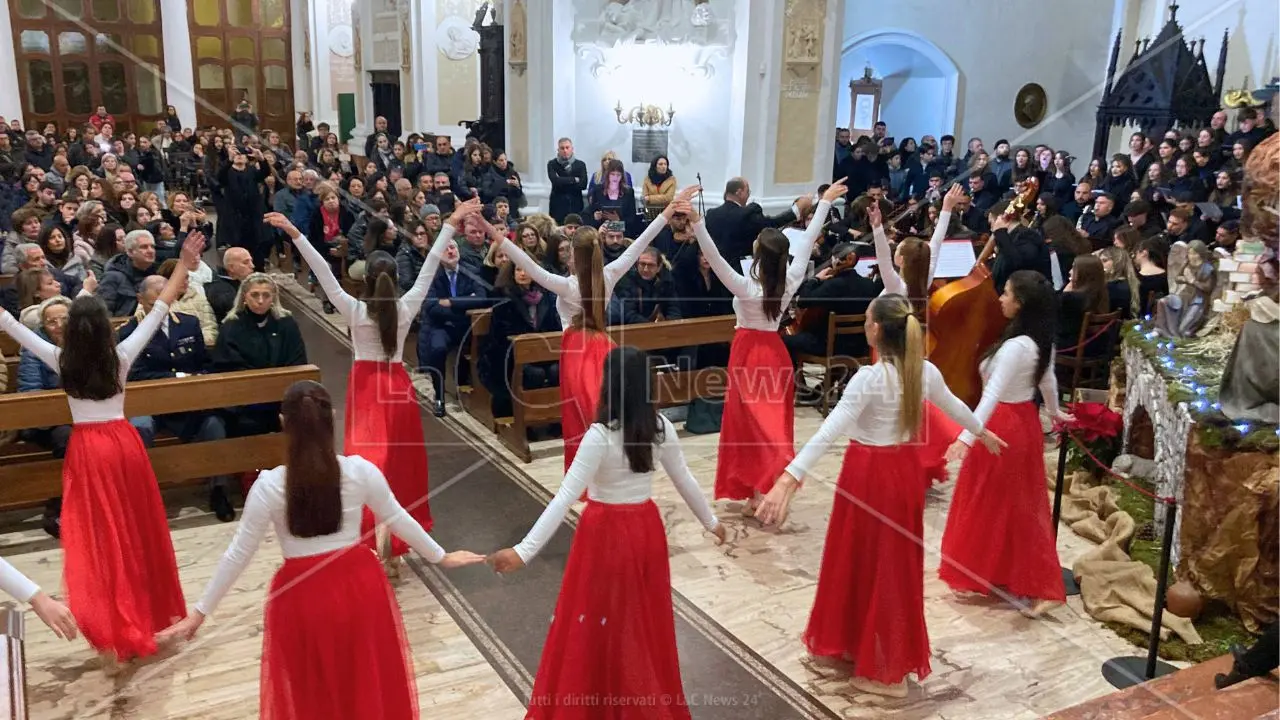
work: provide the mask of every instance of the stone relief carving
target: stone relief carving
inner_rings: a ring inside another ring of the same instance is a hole
[[[451,60],[458,61],[468,58],[478,51],[480,44],[480,36],[467,22],[457,17],[448,17],[437,26],[436,37],[437,45],[441,53]]]
[[[514,0],[511,7],[511,14],[509,26],[509,41],[508,58],[509,66],[518,74],[523,74],[527,67],[527,15],[523,0]]]
[[[358,75],[362,70],[363,59],[361,37],[361,21],[359,7],[353,3],[351,10],[352,50],[355,71]]]
[[[401,66],[404,71],[408,72],[412,67],[411,51],[412,47],[410,33],[410,6],[408,0],[399,0],[398,7],[400,26]]]
[[[733,41],[732,23],[727,19],[732,6],[731,2],[713,4],[704,0],[605,0],[576,0],[575,16],[579,19],[574,29],[573,38],[576,44],[609,47],[653,43],[664,44],[731,45]]]
[[[784,53],[784,63],[791,65],[821,64],[822,59],[823,24],[825,13],[825,4],[820,0],[788,0],[786,11],[786,22]]]

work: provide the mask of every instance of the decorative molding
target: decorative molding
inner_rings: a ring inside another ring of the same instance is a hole
[[[328,48],[330,52],[337,56],[346,58],[353,57],[355,50],[355,31],[352,25],[339,24],[331,27],[328,38]]]
[[[590,63],[589,71],[592,76],[598,79],[608,77],[621,67],[621,63],[611,61],[604,50],[598,46],[592,45],[583,45],[578,47],[577,52],[578,57]]]
[[[401,69],[407,73],[411,71],[412,63],[412,44],[410,32],[411,20],[410,0],[398,0],[397,7],[400,24]]]
[[[361,37],[361,16],[358,4],[353,3],[351,7],[352,53],[355,71],[357,75],[357,86],[359,86],[360,80],[359,75],[362,71],[363,67],[363,57]]]
[[[821,64],[823,51],[823,24],[825,13],[825,4],[818,0],[788,0],[785,13],[786,17],[783,60],[787,66],[816,66]]]
[[[439,50],[443,55],[451,60],[458,61],[464,60],[477,53],[480,47],[480,35],[465,21],[455,16],[450,16],[441,21],[436,30],[436,42]]]
[[[513,0],[510,13],[508,63],[510,68],[519,76],[523,76],[527,69],[528,58],[527,14],[523,0]]]
[[[304,67],[309,69],[311,66],[311,40],[309,3],[304,2],[300,4],[300,19],[303,32],[303,63]]]
[[[575,24],[572,37],[575,45],[608,48],[650,44],[671,45],[732,46],[734,39],[734,25],[727,17],[732,1],[720,4],[720,9],[712,11],[712,2],[700,1],[693,6],[676,0],[584,0],[576,0],[575,17],[584,18]]]

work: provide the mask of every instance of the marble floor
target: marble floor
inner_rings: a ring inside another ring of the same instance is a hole
[[[1103,660],[1138,650],[1087,617],[1076,597],[1041,620],[1027,620],[1005,603],[957,598],[936,578],[937,553],[952,484],[937,486],[929,495],[925,524],[927,618],[933,649],[933,673],[904,700],[879,703],[850,691],[842,672],[810,664],[799,640],[812,602],[840,456],[831,452],[795,501],[790,521],[782,532],[766,531],[741,518],[735,503],[719,503],[715,509],[731,530],[727,545],[715,547],[663,476],[657,481],[655,498],[668,525],[674,590],[775,670],[819,700],[837,718],[1036,718],[1113,691],[1098,672]],[[99,671],[93,653],[83,642],[61,643],[29,614],[27,656],[33,720],[85,718],[256,718],[263,594],[280,558],[270,537],[196,642],[111,680]],[[468,633],[412,573],[395,583],[413,653],[423,718],[521,718],[522,702]],[[236,525],[219,523],[203,509],[203,493],[190,489],[166,495],[183,585],[191,600],[210,576]],[[0,517],[0,553],[45,587],[59,587],[60,551],[39,529],[37,513]],[[522,465],[478,424],[454,406],[446,424],[495,457],[505,473],[553,493],[562,477],[560,441],[535,443],[535,462]],[[689,464],[709,496],[713,482],[717,435],[682,437]],[[822,421],[815,409],[797,409],[796,440],[806,440]],[[1058,548],[1065,566],[1091,545],[1064,530]],[[299,314],[303,323],[338,318],[309,312]]]

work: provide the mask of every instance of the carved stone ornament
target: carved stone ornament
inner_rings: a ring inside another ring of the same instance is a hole
[[[309,3],[302,3],[301,12],[301,22],[303,29],[303,63],[305,68],[310,68],[311,64],[311,39],[309,11]]]
[[[464,60],[474,55],[478,51],[480,44],[480,35],[465,21],[457,17],[448,17],[437,26],[436,37],[437,45],[441,53],[451,60],[458,61]]]
[[[1014,105],[1014,117],[1019,126],[1029,129],[1039,124],[1043,119],[1046,113],[1048,104],[1046,92],[1043,87],[1035,83],[1030,83],[1023,86],[1016,95]]]
[[[359,6],[354,3],[351,8],[352,54],[356,73],[362,72],[363,59],[361,37],[361,22]]]
[[[514,0],[511,7],[509,27],[509,38],[508,63],[512,70],[519,75],[523,75],[527,68],[527,14],[523,0]]]
[[[733,24],[726,17],[734,3],[714,4],[707,0],[602,0],[575,0],[575,16],[577,20],[572,37],[577,46],[595,46],[605,48],[641,44],[729,46],[733,43]]]
[[[825,19],[825,4],[817,0],[788,0],[785,15],[784,47],[783,60],[787,66],[815,66],[821,64],[823,52],[823,23]]]
[[[411,69],[412,63],[411,53],[412,47],[412,42],[410,32],[410,9],[409,0],[399,0],[398,5],[400,28],[401,66],[403,70],[407,72]]]

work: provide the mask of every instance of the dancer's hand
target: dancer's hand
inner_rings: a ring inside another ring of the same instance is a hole
[[[155,635],[156,643],[162,645],[168,645],[180,640],[188,641],[192,639],[205,620],[205,615],[197,610],[192,610],[188,616]]]
[[[878,201],[873,201],[868,206],[866,211],[868,220],[871,227],[874,228],[881,227],[882,223],[882,215],[880,206]]]
[[[823,194],[822,200],[832,204],[837,199],[843,196],[848,192],[848,188],[846,184],[848,178],[842,177],[834,182]]]
[[[452,226],[457,230],[462,230],[467,217],[481,211],[483,207],[479,198],[477,197],[455,205],[454,211],[445,222]]]
[[[942,207],[942,212],[953,212],[956,206],[965,195],[964,188],[958,183],[951,186],[951,187],[943,198]]]
[[[993,455],[1000,455],[1003,448],[1007,447],[1007,443],[998,436],[988,430],[985,430],[978,438]]]
[[[281,213],[272,212],[265,215],[263,220],[274,228],[283,232],[293,240],[301,236],[301,232],[295,227],[288,217]]]
[[[489,556],[486,561],[497,573],[501,574],[513,572],[524,568],[525,564],[518,554],[512,548],[508,548],[499,551]]]
[[[945,459],[949,462],[958,461],[963,461],[970,447],[960,440],[955,440],[948,448],[945,455]]]
[[[693,198],[703,189],[698,185],[692,185],[679,192],[668,206],[664,209],[663,214],[669,222],[673,215],[683,211],[682,208],[686,205],[691,204]]]
[[[469,551],[455,551],[446,554],[439,564],[441,568],[450,569],[457,568],[482,563],[486,560],[485,556]]]
[[[727,532],[724,523],[718,523],[714,529],[711,532],[716,539],[716,544],[717,546],[725,544]]]
[[[29,603],[36,614],[60,639],[71,640],[76,638],[78,632],[76,622],[70,610],[63,604],[41,591],[31,598]]]
[[[1061,410],[1059,410],[1054,416],[1054,420],[1056,424],[1064,426],[1074,424],[1076,419],[1074,415]]]
[[[799,484],[797,479],[789,473],[784,472],[775,483],[773,487],[765,496],[755,512],[756,517],[762,525],[780,524],[788,515],[790,502]]]

